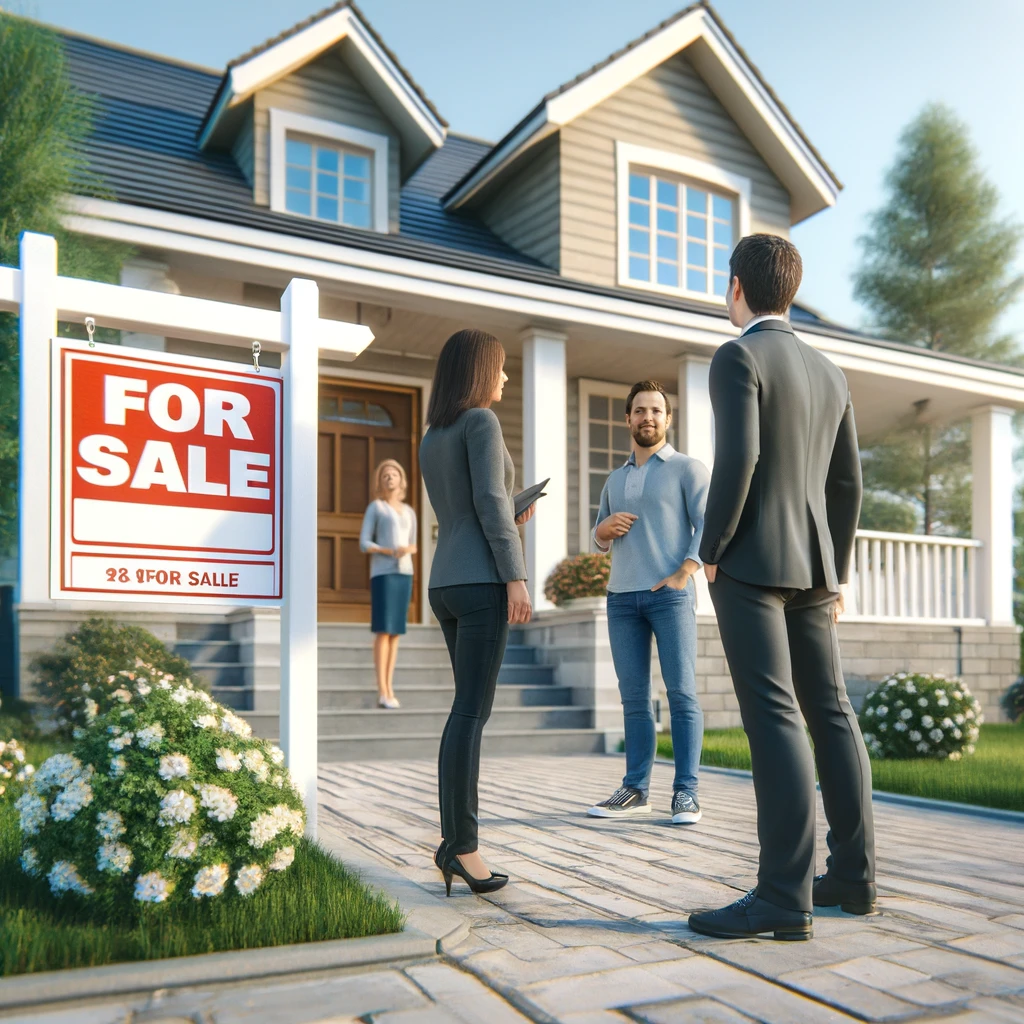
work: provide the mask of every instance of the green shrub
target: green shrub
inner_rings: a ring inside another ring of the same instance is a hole
[[[1001,698],[1001,707],[1012,723],[1024,720],[1024,675],[1015,681],[1006,691]]]
[[[973,754],[983,717],[980,704],[960,680],[919,673],[911,674],[900,672],[885,679],[867,695],[860,716],[860,725],[871,757],[890,759],[932,758],[958,760],[965,754]]]
[[[597,553],[584,553],[564,559],[558,564],[549,576],[545,584],[545,596],[557,606],[561,606],[571,599],[580,598],[605,596],[610,575],[611,561],[608,555]]]
[[[93,714],[105,714],[113,705],[112,693],[143,663],[182,681],[190,678],[192,671],[188,661],[170,652],[163,643],[142,627],[117,623],[103,617],[94,617],[81,624],[59,641],[54,650],[36,657],[30,667],[38,675],[41,692],[57,712],[59,724],[67,731],[86,722],[86,702],[94,702],[97,706]]]

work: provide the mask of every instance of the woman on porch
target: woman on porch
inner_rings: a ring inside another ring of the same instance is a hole
[[[366,509],[360,535],[360,550],[370,554],[371,610],[371,631],[374,635],[374,661],[378,691],[378,707],[395,710],[401,706],[393,692],[393,679],[400,636],[405,634],[413,580],[413,556],[416,552],[417,521],[414,509],[403,501],[407,492],[407,478],[404,468],[394,459],[387,459],[378,466],[375,474],[374,499]]]

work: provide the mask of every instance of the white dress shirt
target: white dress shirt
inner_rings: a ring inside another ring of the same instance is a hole
[[[764,315],[759,315],[754,317],[745,324],[740,336],[745,335],[755,325],[763,321],[772,320],[779,320],[789,326],[789,322],[786,317],[775,314],[768,314]]]

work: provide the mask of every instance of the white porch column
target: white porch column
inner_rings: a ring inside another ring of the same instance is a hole
[[[526,560],[529,590],[534,609],[554,607],[544,597],[544,584],[553,567],[567,555],[567,412],[566,335],[544,328],[528,328],[521,335],[523,346],[523,486],[530,486],[550,476],[545,497],[538,502],[536,515],[526,527]]]
[[[19,583],[17,600],[21,603],[47,602],[49,598],[50,461],[50,382],[51,340],[57,333],[57,244],[53,237],[25,232],[20,240],[20,264],[22,272],[22,289],[20,313],[19,526]]]
[[[979,615],[993,625],[1009,625],[1013,623],[1013,454],[1012,409],[992,406],[975,410],[972,419],[972,520],[974,537],[982,542],[978,579]]]
[[[306,835],[316,838],[317,826],[318,703],[317,550],[318,331],[319,293],[315,281],[293,279],[281,299],[282,338],[289,346],[282,359],[284,390],[283,541],[283,600],[281,615],[280,739],[290,772],[304,800],[307,813]]]
[[[121,285],[128,287],[173,294],[180,294],[180,288],[169,275],[169,268],[167,264],[154,260],[138,258],[125,263],[121,271]],[[136,332],[123,332],[122,344],[132,347],[161,351],[166,350],[166,337]]]
[[[709,384],[710,359],[687,355],[680,363],[678,373],[678,407],[674,419],[677,434],[678,450],[701,461],[711,470],[714,459],[713,432],[713,416],[710,399]],[[696,608],[700,614],[714,614],[705,576],[701,572],[696,578],[697,599]]]

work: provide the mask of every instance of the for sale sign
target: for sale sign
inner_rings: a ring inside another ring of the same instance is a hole
[[[198,603],[275,603],[281,600],[281,507],[282,379],[273,369],[257,373],[226,362],[59,339],[53,341],[51,597],[98,595],[120,600],[158,599]]]

